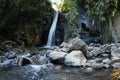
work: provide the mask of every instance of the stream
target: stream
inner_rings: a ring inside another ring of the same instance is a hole
[[[40,65],[36,64],[28,64],[23,66],[15,65],[11,66],[13,67],[6,68],[2,70],[1,69],[0,76],[0,80],[109,80],[111,76],[110,73],[111,75],[112,70],[111,68],[105,69],[106,68],[96,69],[89,67],[76,67],[66,66],[63,64],[54,64],[50,62],[45,63]],[[39,52],[43,52],[45,50],[43,49],[36,49],[41,51]],[[25,55],[24,53],[22,56]],[[31,48],[30,50],[32,50]],[[10,60],[12,60],[11,58]]]
[[[50,74],[44,78],[42,79],[45,80],[109,80],[110,78],[110,74],[111,70],[110,69],[106,70],[108,69],[96,70],[95,70],[92,72],[86,72],[86,70],[87,69],[83,68],[75,67],[77,68],[73,67],[67,67],[65,66],[59,70],[55,70],[52,74]]]
[[[41,76],[42,75],[36,76],[30,74],[26,75],[25,75],[24,71],[22,74],[21,71],[17,73],[13,73],[17,71],[12,70],[14,71],[5,71],[0,73],[0,80],[109,80],[110,78],[111,69],[105,69],[95,70],[92,72],[86,72],[86,69],[85,68],[75,67],[71,67],[60,65],[56,66],[58,67],[62,67],[59,69],[55,69],[51,72],[45,74]]]

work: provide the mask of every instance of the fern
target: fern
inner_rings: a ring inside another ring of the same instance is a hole
[[[78,16],[78,12],[77,8],[78,10],[77,0],[64,0],[64,4],[62,8],[62,9],[65,14],[66,19],[68,20],[69,24],[73,24],[75,21],[77,14]]]

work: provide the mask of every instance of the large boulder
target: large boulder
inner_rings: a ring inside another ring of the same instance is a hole
[[[82,51],[78,51],[80,50],[76,51],[72,51],[71,53],[67,54],[67,56],[65,56],[65,60],[64,63],[69,66],[82,66],[83,65],[84,66],[87,60],[83,54]]]
[[[70,44],[71,44],[70,49],[71,50],[80,50],[84,52],[87,50],[87,46],[86,43],[79,38],[74,38],[67,43]]]
[[[65,51],[69,52],[75,50],[80,50],[84,52],[88,51],[87,50],[87,46],[88,47],[84,41],[83,41],[79,38],[74,38],[67,43],[64,42],[59,46],[63,47]]]
[[[51,51],[53,52],[50,52],[49,56],[52,61],[56,61],[55,60],[61,63],[65,62],[64,61],[65,56],[69,53],[55,51]]]

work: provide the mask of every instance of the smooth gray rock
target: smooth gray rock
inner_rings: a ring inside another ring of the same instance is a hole
[[[72,53],[67,54],[66,58],[65,56],[65,62],[64,60],[65,65],[72,66],[83,66],[81,65],[85,66],[87,60],[82,52],[82,51],[77,50],[75,51],[70,52]]]
[[[88,47],[84,41],[83,41],[79,38],[74,38],[67,43],[71,45],[70,47],[69,45],[69,47],[71,51],[74,50],[80,50],[84,52],[88,51],[87,50],[87,46]]]
[[[49,56],[51,60],[55,60],[64,59],[64,57],[69,53],[55,51],[52,51],[49,55]]]
[[[103,60],[103,63],[108,64],[110,64],[112,61],[108,58],[107,58]]]

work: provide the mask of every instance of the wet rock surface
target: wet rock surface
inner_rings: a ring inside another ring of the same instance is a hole
[[[62,66],[62,68],[58,70],[55,70],[53,73],[46,76],[41,79],[46,80],[109,80],[110,78],[111,69],[103,69],[97,70],[90,67],[86,68],[80,67],[74,67]]]
[[[2,80],[2,78],[3,78],[3,80],[9,80],[9,79],[5,78],[5,76],[9,75],[9,74],[12,75],[12,74],[15,75],[19,77],[19,76],[22,76],[22,78],[18,79],[15,77],[15,80],[86,80],[86,79],[89,80],[89,78],[95,78],[94,80],[100,80],[103,79],[104,80],[101,76],[105,77],[106,76],[111,72],[105,70],[110,70],[114,68],[120,68],[120,57],[119,57],[119,49],[120,49],[120,47],[119,44],[116,43],[112,43],[112,44],[104,44],[104,45],[100,45],[100,44],[90,44],[86,50],[86,52],[83,51],[79,49],[79,50],[66,51],[71,49],[69,49],[68,44],[66,45],[66,43],[64,45],[62,44],[60,47],[58,46],[50,50],[43,50],[41,49],[39,50],[39,49],[31,51],[30,50],[22,51],[18,49],[13,50],[6,52],[3,53],[4,55],[2,55],[0,56],[0,70],[2,73],[0,73],[0,79]],[[52,63],[54,60],[59,60],[55,64],[61,64],[57,66]],[[104,71],[106,71],[108,74],[105,75],[103,76],[103,74],[106,73]],[[101,72],[100,73],[97,72],[97,70],[100,70]],[[63,48],[68,50],[63,50]],[[85,74],[89,74],[85,76]],[[91,75],[92,77],[90,77],[89,75]],[[93,73],[93,75],[90,74]],[[71,75],[68,77],[68,75]],[[86,78],[86,76],[89,76]],[[108,79],[108,77],[105,78]],[[4,76],[3,74],[5,74]],[[2,75],[3,77],[1,77]],[[80,70],[83,69],[83,70]],[[72,74],[75,73],[75,74]],[[99,78],[96,78],[99,77]]]
[[[100,68],[119,68],[120,66],[119,66],[119,62],[120,62],[119,60],[120,60],[120,57],[119,57],[120,55],[119,56],[120,46],[119,46],[119,43],[103,44],[103,45],[100,45],[100,44],[94,44],[94,43],[89,44],[88,46],[86,45],[87,47],[86,47],[86,52],[82,51],[79,47],[76,48],[72,48],[70,52],[70,49],[72,45],[72,43],[75,43],[74,46],[77,46],[81,44],[78,44],[75,41],[78,41],[78,43],[79,43],[79,39],[78,38],[73,39],[74,42],[71,42],[71,44],[70,43],[68,44],[68,43],[62,43],[61,46],[58,48],[57,49],[59,49],[59,51],[61,51],[61,52],[66,52],[67,54],[66,56],[64,56],[64,58],[65,60],[64,60],[64,64],[69,66],[81,66],[83,65],[87,67],[98,68],[99,70]],[[76,55],[76,52],[75,51],[76,49],[78,49],[78,51],[81,51],[82,53],[81,53],[82,54],[82,57],[80,55]],[[68,55],[71,55],[72,52],[72,57]],[[76,56],[76,58],[73,59],[73,57],[75,57]],[[82,63],[82,59],[84,63]],[[67,50],[69,50],[68,52]],[[68,58],[67,56],[69,56]],[[83,64],[81,65],[81,63]],[[66,57],[67,57],[67,60]],[[63,49],[65,49],[63,50]],[[77,60],[77,59],[79,59]],[[78,39],[78,40],[77,39]],[[75,40],[75,41],[74,40]],[[79,49],[78,49],[79,48]],[[56,50],[56,49],[55,49]],[[56,54],[55,54],[56,55]],[[69,63],[69,64],[68,64]],[[77,64],[76,64],[77,63]]]
[[[47,75],[49,73],[54,69],[54,65],[51,63],[50,63],[46,52],[37,50],[37,53],[36,50],[32,51],[28,50],[28,51],[21,52],[21,50],[17,49],[16,50],[12,50],[7,52],[3,52],[5,53],[4,56],[0,56],[0,70],[2,73],[0,75],[0,80],[40,80],[41,77],[43,77],[43,75]],[[9,77],[10,74],[12,77],[10,79],[6,77]],[[17,76],[14,76],[15,75]]]

